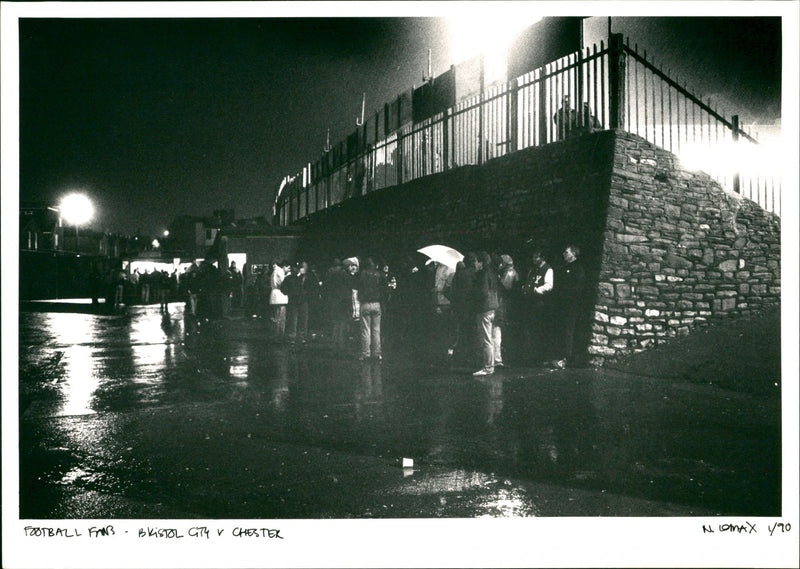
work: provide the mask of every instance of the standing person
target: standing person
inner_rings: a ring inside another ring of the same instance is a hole
[[[554,349],[555,360],[551,363],[554,369],[563,369],[573,360],[574,336],[585,277],[584,269],[578,259],[581,250],[576,245],[569,245],[562,254],[564,262],[555,276],[554,286],[556,317],[559,324],[557,331],[558,339],[555,344]]]
[[[354,295],[356,275],[359,269],[359,262],[356,256],[342,260],[343,272],[336,272],[336,279],[332,284],[332,292],[334,299],[332,303],[333,316],[333,345],[336,350],[342,351],[346,348],[350,327],[356,315]]]
[[[242,308],[243,282],[243,278],[242,274],[238,269],[235,261],[231,261],[229,268],[229,271],[231,275],[232,295],[232,309],[238,309]]]
[[[309,274],[307,262],[300,262],[296,267],[296,271],[284,279],[281,289],[288,297],[287,312],[287,331],[289,342],[293,344],[298,340],[302,343],[306,343],[308,334],[308,312],[310,298],[317,292],[318,282],[315,276]]]
[[[525,319],[524,325],[525,346],[526,352],[532,355],[534,362],[545,362],[549,356],[548,335],[550,324],[549,320],[550,295],[554,285],[554,272],[550,265],[546,262],[540,249],[536,249],[532,254],[531,259],[532,264],[521,289],[523,298]]]
[[[224,265],[224,263],[220,263],[219,268],[220,291],[219,304],[220,317],[227,320],[230,316],[232,295],[233,295],[233,276],[229,268]]]
[[[576,127],[577,117],[576,111],[572,109],[569,95],[564,95],[562,101],[562,105],[555,113],[553,118],[556,128],[556,133],[555,140],[559,141],[567,138],[572,130]]]
[[[464,347],[470,347],[474,344],[472,301],[475,279],[477,258],[474,253],[468,252],[462,261],[457,264],[451,288],[451,308],[454,317],[455,335],[453,343],[448,350],[448,356],[462,359],[462,355],[468,355],[469,351],[465,352]]]
[[[493,323],[498,305],[498,291],[499,283],[494,269],[492,265],[491,256],[486,252],[481,252],[475,266],[476,272],[474,292],[474,307],[481,354],[482,368],[472,374],[476,376],[490,375],[494,373]]]
[[[513,265],[513,259],[508,255],[505,254],[500,256],[499,271],[498,306],[495,316],[493,331],[494,365],[497,367],[503,367],[504,363],[502,353],[502,346],[503,330],[508,331],[510,319],[509,314],[514,310],[513,295],[517,289],[519,277]]]
[[[132,296],[131,303],[139,300],[139,283],[140,276],[138,268],[130,274],[129,279],[132,291],[131,292]]]
[[[114,309],[118,309],[123,302],[124,288],[126,277],[125,272],[120,268],[116,273],[115,282],[115,286]]]
[[[376,265],[371,258],[367,258],[356,280],[355,313],[360,318],[361,326],[361,352],[358,360],[365,360],[372,357],[378,360],[382,360],[381,335],[381,297],[386,284],[382,274],[377,270]]]
[[[445,354],[450,355],[455,341],[455,327],[450,298],[452,291],[452,284],[456,268],[437,262],[435,266],[433,293],[434,314],[433,325],[430,329],[434,335],[430,344],[435,351],[434,356],[437,360]]]
[[[168,305],[170,292],[171,282],[170,276],[167,272],[162,270],[157,273],[157,287],[159,302],[159,306],[160,312],[167,314],[169,312]]]
[[[271,334],[274,338],[280,340],[284,338],[286,323],[286,308],[288,301],[287,295],[282,292],[281,288],[286,276],[285,272],[281,264],[277,260],[273,260],[269,277],[269,299]]]
[[[188,313],[193,317],[197,315],[197,267],[193,262],[187,269],[180,280],[180,287],[184,294]]]
[[[328,336],[332,344],[335,344],[336,329],[337,325],[336,312],[337,288],[342,284],[344,269],[341,262],[338,258],[333,258],[331,263],[325,272],[322,288],[323,308],[324,312],[325,332]]]
[[[151,271],[147,271],[140,276],[140,299],[142,304],[149,304],[150,300],[150,289],[151,283],[153,279],[153,274]]]

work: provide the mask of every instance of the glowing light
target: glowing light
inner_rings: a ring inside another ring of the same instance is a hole
[[[479,54],[484,54],[485,75],[487,84],[497,80],[504,80],[506,72],[506,57],[508,46],[517,34],[542,18],[523,13],[511,12],[503,12],[493,8],[489,13],[480,9],[470,9],[458,15],[447,19],[447,25],[451,58],[454,63],[460,63]]]
[[[151,244],[154,249],[156,249],[160,247],[160,242],[157,240],[159,239],[153,239],[152,243]]]
[[[77,226],[82,225],[89,221],[93,217],[94,209],[92,202],[83,194],[74,193],[66,196],[61,200],[59,208],[62,216],[69,224]]]
[[[704,144],[687,145],[682,148],[679,157],[681,163],[686,169],[705,172],[711,175],[730,175],[736,171],[758,176],[770,176],[780,179],[786,158],[779,136],[765,140],[757,145],[742,141],[738,143],[731,141],[716,143],[712,146]]]

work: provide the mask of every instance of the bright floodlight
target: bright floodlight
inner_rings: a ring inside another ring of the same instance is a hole
[[[82,225],[89,221],[92,217],[94,212],[94,207],[90,200],[83,194],[70,194],[63,198],[60,205],[61,216],[66,220],[68,224],[77,226]]]
[[[479,4],[471,7],[468,2],[464,9],[460,10],[459,14],[447,18],[447,30],[449,42],[450,56],[454,63],[460,63],[478,54],[484,54],[485,76],[487,83],[505,79],[506,67],[506,52],[510,43],[519,32],[541,19],[525,11],[511,10],[502,11],[493,6],[489,9]]]

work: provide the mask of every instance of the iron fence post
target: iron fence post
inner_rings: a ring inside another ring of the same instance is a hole
[[[518,79],[516,78],[511,81],[507,94],[507,107],[506,120],[507,118],[506,134],[507,144],[506,149],[508,153],[516,152],[517,148],[518,110]]]
[[[626,62],[623,47],[623,38],[622,34],[612,34],[609,41],[609,129],[622,128],[624,119],[624,104],[623,106],[625,69]]]
[[[739,115],[732,115],[732,137],[734,144],[738,146],[739,138]],[[738,194],[740,193],[740,179],[738,167],[738,163],[734,166],[733,179],[733,191]]]

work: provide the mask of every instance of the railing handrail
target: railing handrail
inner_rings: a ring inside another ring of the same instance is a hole
[[[743,136],[753,143],[758,144],[758,141],[740,128],[737,128],[734,124],[718,113],[690,91],[669,77],[660,69],[651,63],[643,56],[639,54],[636,45],[632,50],[628,44],[623,44],[623,50],[629,55],[639,62],[677,91],[686,97],[703,110],[710,114],[714,118],[722,123],[732,131],[736,130],[738,134]]]
[[[504,82],[482,87],[480,92],[453,102],[452,106],[416,122],[406,106],[408,97],[398,96],[395,114],[388,111],[395,103],[384,105],[384,112],[377,110],[369,126],[361,126],[294,175],[285,177],[281,191],[275,200],[275,210],[285,222],[290,222],[335,205],[346,199],[467,164],[480,164],[497,156],[563,139],[577,126],[577,131],[617,127],[639,135],[639,110],[644,112],[644,138],[657,145],[656,128],[660,129],[662,147],[672,152],[672,131],[678,128],[678,153],[681,146],[680,128],[690,129],[695,143],[695,127],[700,124],[699,141],[712,146],[711,123],[736,140],[743,139],[756,145],[759,141],[742,129],[735,114],[730,121],[714,108],[647,59],[647,50],[640,54],[636,43],[632,48],[628,39],[617,33],[606,42],[588,46]],[[563,130],[559,104],[565,94],[574,100],[563,116],[570,117],[576,112],[577,122]],[[672,96],[677,102],[676,123],[672,118]],[[669,95],[669,119],[665,115],[665,90]],[[669,146],[665,146],[665,128],[670,128]],[[738,174],[734,174],[734,191],[738,191]],[[636,80],[625,73],[636,68]],[[659,92],[661,97],[660,117],[656,103]],[[583,109],[591,104],[591,115],[584,115]],[[700,112],[699,123],[695,120],[695,110]],[[685,120],[679,114],[682,101]],[[690,122],[686,108],[692,108]],[[648,74],[653,81],[648,88]],[[639,70],[644,72],[640,83]]]

